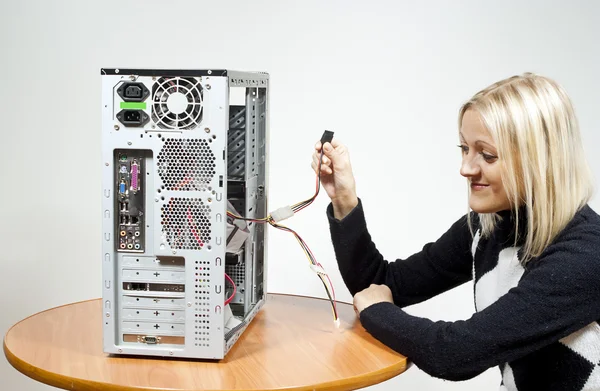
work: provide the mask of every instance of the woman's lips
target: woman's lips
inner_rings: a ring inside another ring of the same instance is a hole
[[[488,187],[490,185],[478,183],[471,183],[471,189],[476,190],[482,190]]]

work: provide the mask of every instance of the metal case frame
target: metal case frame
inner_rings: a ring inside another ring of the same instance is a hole
[[[250,218],[266,216],[268,187],[268,74],[225,70],[106,69],[101,69],[102,89],[102,118],[103,194],[102,198],[103,344],[105,353],[214,359],[223,358],[258,312],[266,300],[267,232],[264,225],[251,223],[248,227],[250,234],[240,252],[234,255],[226,252],[227,199],[231,199],[239,213]],[[234,279],[238,291],[229,306],[223,305],[228,295],[225,272]],[[234,88],[243,90],[244,103],[230,105],[230,92]],[[185,106],[185,111],[175,115],[177,104]],[[126,87],[131,87],[131,96],[123,96]],[[137,95],[144,87],[149,96]],[[123,118],[139,122],[132,125]]]

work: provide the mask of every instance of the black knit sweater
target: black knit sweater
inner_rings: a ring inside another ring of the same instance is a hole
[[[523,266],[519,260],[521,242],[514,243],[514,221],[509,213],[500,213],[503,218],[490,238],[482,239],[477,232],[473,238],[467,226],[467,215],[461,218],[435,242],[426,244],[421,251],[405,259],[387,262],[378,251],[368,232],[361,201],[358,206],[341,221],[334,218],[331,204],[327,210],[334,249],[342,276],[352,295],[374,284],[386,284],[393,293],[394,303],[380,303],[369,306],[360,313],[360,320],[366,330],[383,343],[406,356],[417,366],[430,375],[450,380],[467,380],[494,366],[499,366],[503,377],[501,389],[522,391],[535,390],[600,390],[600,217],[587,205],[580,211],[539,258],[534,258]],[[406,314],[402,307],[421,302],[470,280],[474,280],[476,312],[470,319],[456,322],[434,321]],[[473,214],[473,219],[477,225],[477,215]]]

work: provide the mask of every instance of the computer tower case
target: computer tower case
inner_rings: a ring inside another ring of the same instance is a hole
[[[266,301],[266,228],[264,224],[230,217],[227,212],[250,219],[267,216],[268,120],[268,99],[269,77],[267,73],[209,69],[199,70],[131,69],[102,68],[101,72],[102,90],[102,263],[103,279],[102,310],[104,352],[111,354],[182,357],[204,359],[223,359]]]

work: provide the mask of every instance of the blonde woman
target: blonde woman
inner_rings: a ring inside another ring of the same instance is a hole
[[[600,390],[600,218],[587,204],[592,194],[592,180],[584,155],[578,127],[571,102],[564,90],[554,80],[532,74],[524,74],[498,82],[479,92],[460,109],[459,116],[459,147],[463,157],[460,172],[468,181],[470,212],[457,221],[435,242],[426,244],[421,251],[405,259],[387,262],[377,250],[368,232],[361,201],[357,196],[347,148],[335,140],[325,144],[321,156],[321,144],[317,143],[311,166],[317,173],[320,165],[323,186],[332,201],[327,210],[334,249],[345,284],[354,296],[354,306],[365,329],[382,342],[408,357],[421,369],[433,376],[451,380],[464,380],[475,376],[493,366],[499,366],[502,374],[501,390]],[[434,321],[409,315],[401,308],[430,298],[470,280],[474,280],[476,312],[469,320],[452,322]]]

